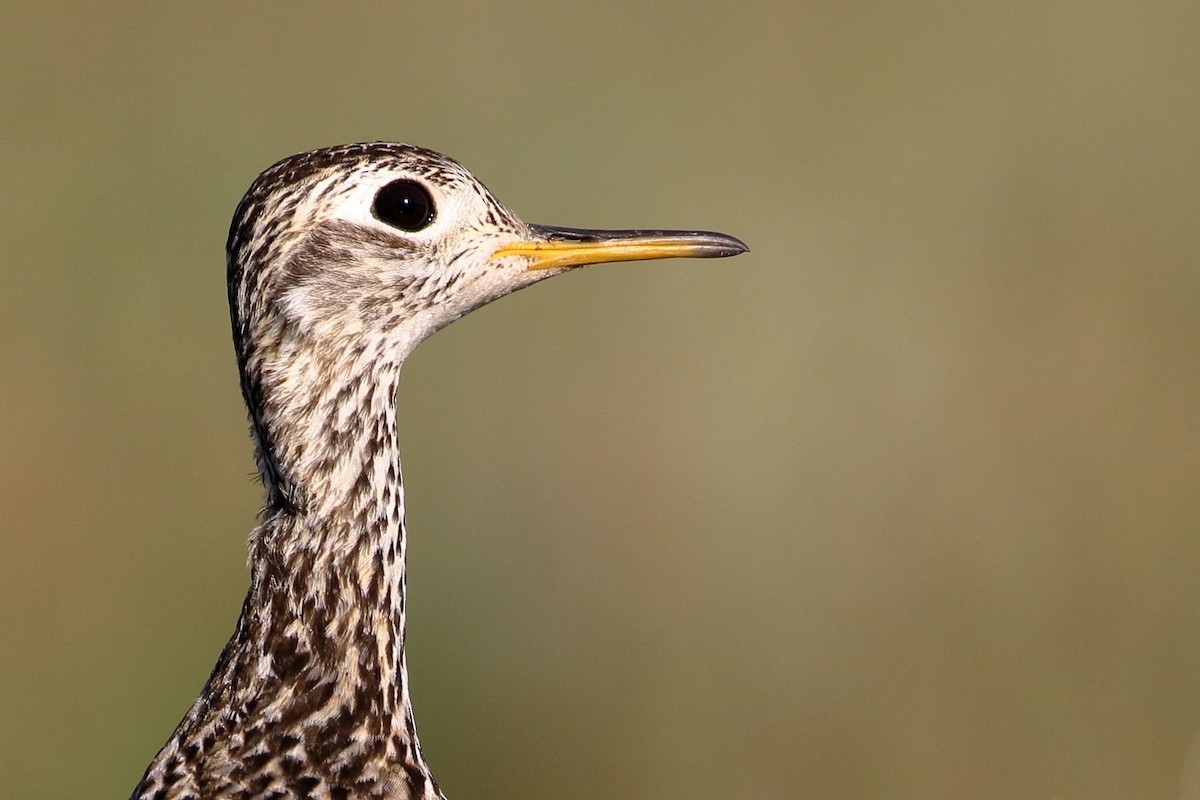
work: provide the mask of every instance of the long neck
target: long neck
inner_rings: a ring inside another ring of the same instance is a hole
[[[292,682],[308,730],[320,719],[318,740],[350,750],[361,746],[363,737],[376,742],[377,757],[404,765],[413,780],[429,778],[419,749],[410,705],[405,658],[405,526],[395,406],[399,366],[365,352],[292,354],[284,376],[288,384],[270,388],[264,415],[269,422],[261,445],[269,448],[288,481],[296,506],[278,511],[255,532],[251,554],[253,603],[246,603],[257,651],[276,661],[279,680]]]
[[[277,465],[297,503],[269,508],[251,543],[251,584],[236,631],[204,691],[157,762],[170,750],[188,752],[188,742],[217,741],[218,747],[193,768],[223,779],[227,787],[244,787],[265,776],[283,777],[292,772],[284,755],[293,751],[304,765],[301,775],[318,776],[326,787],[345,787],[354,797],[441,798],[420,751],[410,705],[405,659],[405,530],[394,400],[399,368],[365,360],[361,370],[331,372],[312,360],[299,357],[289,360],[286,385],[261,385],[262,407],[252,410],[259,445]],[[298,797],[310,793],[312,784],[288,788]]]

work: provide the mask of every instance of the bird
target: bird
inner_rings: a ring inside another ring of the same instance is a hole
[[[726,257],[749,250],[737,237],[706,231],[576,229],[525,223],[499,203],[488,189],[457,161],[432,150],[396,142],[367,142],[319,148],[284,158],[257,176],[235,210],[226,245],[228,296],[236,360],[265,501],[249,543],[250,584],[234,631],[194,704],[143,773],[131,800],[247,800],[251,798],[360,798],[445,800],[420,748],[411,706],[405,654],[405,511],[397,435],[396,396],[401,365],[419,343],[457,318],[506,294],[587,264],[678,257]]]

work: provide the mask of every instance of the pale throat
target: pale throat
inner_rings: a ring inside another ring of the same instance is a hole
[[[378,346],[298,348],[260,366],[262,402],[260,449],[268,450],[285,485],[294,513],[312,523],[337,527],[345,523],[365,530],[403,520],[403,493],[400,472],[395,400],[400,370],[399,362],[380,353],[385,348]]]

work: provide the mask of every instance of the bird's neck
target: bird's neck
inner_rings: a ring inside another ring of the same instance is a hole
[[[341,382],[310,380],[261,388],[262,407],[252,409],[258,442],[288,483],[296,503],[269,507],[251,542],[251,584],[236,631],[204,691],[165,752],[192,752],[189,743],[207,743],[196,772],[219,774],[234,787],[290,773],[320,777],[325,788],[346,788],[354,797],[441,798],[422,757],[411,712],[405,660],[405,528],[395,411],[398,368],[367,365],[360,373],[343,372]],[[294,361],[288,366],[302,371],[315,366]],[[302,770],[288,768],[289,752]]]
[[[290,361],[291,382],[266,396],[270,426],[264,446],[270,447],[296,503],[269,516],[255,532],[251,546],[252,585],[243,614],[260,672],[269,661],[279,681],[292,686],[291,698],[300,698],[310,717],[303,726],[329,747],[359,750],[365,742],[374,741],[378,759],[403,766],[411,783],[434,787],[421,757],[411,710],[405,656],[405,577],[406,539],[395,404],[400,365],[377,359],[342,357],[334,366]]]
[[[248,616],[255,649],[277,664],[279,679],[310,690],[320,685],[332,686],[328,708],[321,712],[374,718],[381,732],[398,737],[402,746],[416,745],[411,723],[404,653],[406,536],[395,410],[396,370],[367,371],[338,385],[304,385],[283,398],[283,407],[274,410],[275,457],[284,470],[297,504],[271,511],[251,537],[251,589],[243,615]]]

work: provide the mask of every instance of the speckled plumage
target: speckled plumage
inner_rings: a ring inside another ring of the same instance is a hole
[[[200,696],[148,768],[132,798],[224,800],[234,798],[442,798],[421,752],[411,710],[404,653],[406,540],[394,401],[401,363],[418,343],[441,327],[482,304],[565,269],[534,269],[522,255],[502,255],[505,245],[549,238],[548,229],[527,225],[505,210],[469,172],[444,155],[403,144],[373,143],[325,148],[285,159],[258,176],[237,208],[228,239],[228,280],[234,343],[267,503],[250,543],[251,583],[237,626]],[[433,196],[438,212],[427,228],[414,232],[395,229],[372,214],[372,201],[381,187],[398,178],[418,182]],[[707,239],[708,250],[663,255],[731,255],[745,248],[734,240],[712,234],[683,234]],[[575,242],[584,231],[553,234]]]

